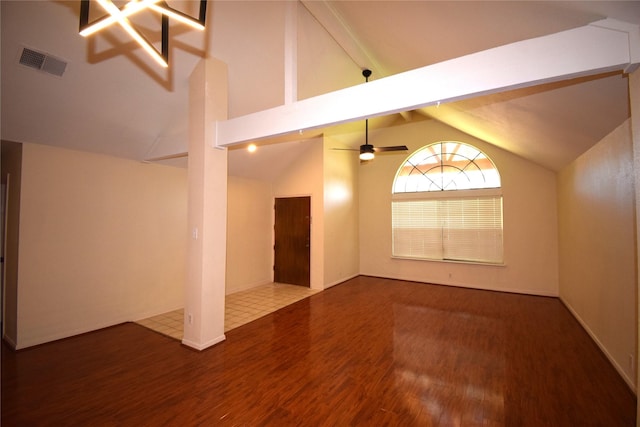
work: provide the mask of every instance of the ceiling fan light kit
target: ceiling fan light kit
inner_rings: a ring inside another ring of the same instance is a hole
[[[374,159],[375,157],[374,151],[374,147],[368,143],[368,118],[365,121],[365,144],[360,146],[360,150],[359,159],[362,161],[369,161]],[[365,68],[362,72],[363,77],[365,77],[365,83],[367,83],[370,76],[371,76],[372,72],[371,70]]]
[[[360,160],[365,161],[373,160],[375,156],[373,146],[369,145],[362,145],[360,148],[360,154],[359,156]]]
[[[79,35],[87,37],[117,23],[162,67],[167,68],[169,52],[168,44],[169,38],[169,17],[198,30],[204,30],[205,24],[207,0],[200,0],[199,17],[195,18],[170,7],[165,0],[131,0],[120,9],[110,0],[94,0],[109,14],[89,23],[89,12],[91,0],[81,0],[81,6],[79,22]],[[149,9],[161,14],[162,18],[161,27],[161,52],[157,49],[136,29],[128,18],[146,9]]]
[[[365,121],[365,144],[361,145],[359,150],[360,152],[359,157],[361,161],[369,161],[375,159],[375,152],[392,151],[405,151],[409,149],[405,146],[375,147],[368,142],[368,118]],[[370,69],[363,69],[362,74],[365,78],[365,83],[367,82],[372,73]]]

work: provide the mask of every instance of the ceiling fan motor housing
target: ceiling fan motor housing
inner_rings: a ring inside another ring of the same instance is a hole
[[[361,154],[366,153],[374,153],[374,146],[370,144],[364,144],[360,146],[360,152]]]

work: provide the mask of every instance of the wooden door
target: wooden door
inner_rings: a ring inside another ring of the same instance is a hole
[[[289,198],[275,198],[274,253],[274,282],[299,285],[309,287],[310,283],[310,226],[311,222],[310,205],[310,197],[293,197]]]

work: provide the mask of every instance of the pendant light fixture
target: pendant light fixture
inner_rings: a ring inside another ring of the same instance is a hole
[[[80,35],[87,37],[113,25],[117,23],[162,67],[168,67],[169,17],[198,30],[204,30],[205,24],[207,0],[200,0],[200,6],[199,15],[197,19],[172,8],[163,0],[129,0],[122,8],[118,8],[111,0],[94,0],[109,14],[89,23],[89,12],[91,0],[81,0],[80,21],[79,25]],[[128,18],[145,10],[151,10],[162,15],[161,32],[161,50],[156,49],[132,24]]]

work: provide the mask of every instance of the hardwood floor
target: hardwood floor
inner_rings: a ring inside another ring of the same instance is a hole
[[[260,426],[635,426],[636,398],[574,318],[557,299],[463,289],[365,277],[358,277],[226,333],[228,340],[202,352],[191,351],[174,340],[132,323],[125,324],[16,352],[2,348],[2,426],[70,425],[77,426],[156,426],[161,425]]]

